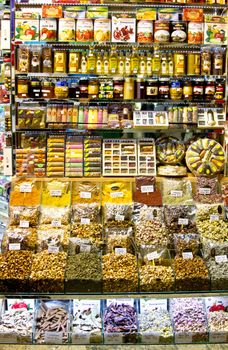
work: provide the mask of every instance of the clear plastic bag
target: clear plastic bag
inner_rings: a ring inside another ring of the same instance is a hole
[[[196,209],[195,206],[186,205],[170,206],[166,205],[164,208],[165,218],[165,222],[168,229],[170,233],[188,233],[197,232],[195,218]]]
[[[47,250],[51,253],[55,253],[61,251],[66,251],[68,250],[69,240],[69,233],[68,229],[54,228],[48,225],[42,225],[38,230],[38,245],[37,249],[40,253],[40,251]]]
[[[196,222],[199,223],[205,220],[207,220],[216,221],[216,217],[218,221],[219,220],[224,218],[224,207],[222,203],[218,204],[197,204],[196,207]]]
[[[41,224],[51,224],[52,227],[60,227],[63,225],[68,225],[70,224],[71,214],[71,209],[69,206],[63,207],[52,207],[42,206],[41,211]]]
[[[10,225],[13,226],[21,226],[21,222],[27,222],[29,227],[33,227],[37,226],[39,222],[40,212],[39,207],[25,207],[15,206],[11,206],[10,209]]]
[[[77,204],[73,205],[73,218],[72,216],[73,222],[81,222],[82,218],[85,218],[90,220],[90,222],[100,222],[101,218],[100,217],[101,208],[99,203],[86,203],[88,204],[82,203],[84,204]]]
[[[216,178],[197,177],[194,192],[194,198],[195,202],[200,203],[206,203],[210,204],[217,203],[221,203],[222,201],[222,197],[220,193],[219,195],[219,183],[217,178]]]
[[[50,180],[52,181],[44,182],[43,186],[42,199],[42,205],[45,206],[49,206],[51,202],[52,207],[65,207],[70,205],[71,201],[71,183],[68,181],[54,180]]]
[[[198,234],[175,234],[174,237],[174,245],[175,251],[178,256],[182,256],[183,252],[192,252],[193,256],[198,254],[199,253],[200,245],[200,238]]]
[[[132,216],[133,208],[133,206],[128,204],[115,204],[108,203],[104,204],[104,221],[106,222],[111,220],[120,221],[131,220]]]
[[[81,238],[74,237],[70,237],[69,240],[68,255],[74,255],[80,253],[86,252],[87,253],[91,252],[92,253],[97,253],[100,251],[100,247],[93,243],[91,239]]]
[[[99,246],[100,245],[103,243],[103,236],[102,225],[98,223],[81,224],[75,223],[74,223],[71,228],[71,237],[84,238],[91,239],[94,245],[95,244]]]
[[[228,255],[228,239],[227,237],[226,241],[222,241],[218,240],[218,241],[210,239],[203,237],[201,237],[202,247],[203,255],[205,259],[212,257],[214,257],[217,255]]]
[[[29,250],[34,252],[36,251],[37,243],[37,229],[35,228],[24,228],[12,227],[8,227],[8,228],[5,233],[5,235],[3,239],[2,250],[5,251],[16,249],[17,250]]]
[[[78,182],[74,182],[72,186],[73,186],[72,193],[72,204],[83,204],[96,203],[100,203],[101,199],[101,184],[94,181],[82,181]]]
[[[166,205],[179,205],[177,204],[186,205],[192,205],[194,204],[192,196],[192,188],[191,181],[186,179],[180,179],[165,178],[162,182],[162,191],[163,203]]]

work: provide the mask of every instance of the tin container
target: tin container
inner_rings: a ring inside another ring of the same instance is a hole
[[[172,55],[174,56],[174,75],[185,75],[186,67],[185,59],[185,55],[183,54],[179,54],[180,53]]]
[[[187,75],[200,75],[200,58],[201,60],[200,54],[188,54],[187,57]]]
[[[186,22],[182,22],[178,21],[180,22],[172,22],[171,25],[171,41],[174,42],[180,43],[182,42],[186,42],[187,38],[187,27]]]
[[[170,41],[170,22],[166,21],[155,21],[154,24],[154,42],[166,43]]]

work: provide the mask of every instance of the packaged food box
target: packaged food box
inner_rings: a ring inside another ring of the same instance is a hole
[[[41,19],[40,22],[40,40],[43,41],[56,41],[57,37],[57,24],[56,19]]]
[[[86,15],[88,19],[97,19],[101,18],[106,19],[108,18],[108,7],[98,7],[88,6],[87,9],[87,13]]]
[[[151,43],[153,40],[153,22],[150,20],[139,20],[137,24],[137,42],[140,43]]]
[[[86,7],[84,6],[69,6],[71,7],[66,7],[64,13],[64,17],[69,18],[81,19],[85,19],[86,15]]]
[[[186,21],[199,22],[203,22],[203,9],[186,8],[184,8],[183,11],[183,20]]]
[[[158,10],[158,20],[169,21],[178,21],[179,17],[179,11],[177,9],[173,8],[163,8]],[[156,18],[155,19],[156,21]]]
[[[77,20],[76,29],[76,41],[81,42],[89,42],[93,41],[94,34],[93,21],[90,19],[79,19]]]
[[[39,20],[34,19],[34,20],[15,19],[15,40],[18,41],[38,41],[39,39]]]
[[[156,16],[157,14],[155,9],[147,8],[141,8],[137,10],[136,17],[137,20],[156,20]]]
[[[75,20],[71,18],[62,18],[59,20],[58,37],[59,41],[75,41]]]
[[[45,18],[61,18],[62,16],[62,6],[45,5],[43,5],[42,8],[42,17]]]
[[[118,17],[112,16],[112,42],[131,42],[131,43],[135,42],[136,32],[136,19],[127,17],[129,18]]]
[[[219,16],[215,16],[205,15],[204,34],[204,44],[210,44],[215,45],[213,44],[220,45],[227,45],[228,41],[227,39],[228,33],[228,25],[225,17]]]
[[[111,23],[110,19],[96,19],[94,22],[94,41],[99,42],[107,42],[111,40]]]

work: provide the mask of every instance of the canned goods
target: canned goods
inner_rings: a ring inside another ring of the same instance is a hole
[[[200,54],[188,54],[187,57],[187,75],[200,75]]]
[[[187,27],[185,22],[172,22],[171,25],[171,41],[174,42],[186,42],[187,36]]]
[[[185,75],[185,55],[183,54],[174,54],[174,75]]]
[[[165,43],[170,41],[170,23],[166,21],[155,21],[154,26],[154,41],[157,42]]]

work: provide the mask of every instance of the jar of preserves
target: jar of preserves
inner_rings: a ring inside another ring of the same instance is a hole
[[[41,68],[40,63],[41,65],[41,60],[40,51],[37,49],[33,49],[31,52],[31,64],[30,66],[31,72],[36,73],[41,72]]]
[[[124,100],[129,100],[134,99],[134,79],[132,78],[125,78],[124,85]]]
[[[41,98],[41,85],[40,81],[34,81],[34,80],[30,82],[30,97],[35,98]]]
[[[94,99],[98,98],[99,89],[99,85],[97,80],[90,80],[88,84],[88,97],[92,99]]]
[[[146,97],[146,83],[144,79],[138,78],[136,79],[135,90],[135,98],[138,99],[145,99]]]
[[[170,80],[161,80],[159,84],[159,99],[169,99],[170,90],[169,81]]]
[[[193,82],[193,99],[196,101],[205,99],[204,98],[204,80],[198,80]]]
[[[185,81],[183,84],[183,98],[187,100],[192,100],[193,96],[193,89],[192,82],[190,81]]]
[[[70,82],[69,91],[69,97],[72,98],[76,98],[76,99],[80,98],[80,88],[78,83],[74,82],[72,82],[71,84]]]
[[[29,96],[29,80],[25,78],[26,79],[18,79],[17,82],[17,97],[20,98],[28,98]]]
[[[170,98],[174,100],[180,100],[182,99],[183,91],[181,84],[181,82],[179,81],[173,81],[172,83],[171,81],[170,90]]]
[[[41,92],[42,94],[42,98],[46,98],[49,99],[54,97],[54,86],[52,82],[50,82],[44,81],[42,84]]]
[[[58,81],[58,83],[57,81],[54,89],[54,93],[56,98],[67,98],[68,96],[69,90],[67,82],[63,81]]]
[[[158,85],[158,81],[156,80],[149,79],[147,82],[146,93],[146,97],[150,99],[157,99],[158,97],[158,92],[159,88]]]
[[[80,80],[79,84],[80,92],[80,98],[88,98],[88,80]]]
[[[201,57],[201,75],[210,75],[211,73],[211,52],[208,50],[204,50],[206,51],[202,52]]]
[[[221,80],[217,80],[215,90],[215,100],[223,100],[225,95],[225,86],[223,81]]]
[[[124,89],[124,80],[122,79],[115,79],[114,77],[113,82],[113,95],[114,99],[123,99]]]
[[[208,100],[213,100],[215,97],[215,82],[213,81],[207,81],[205,84],[205,99]]]

